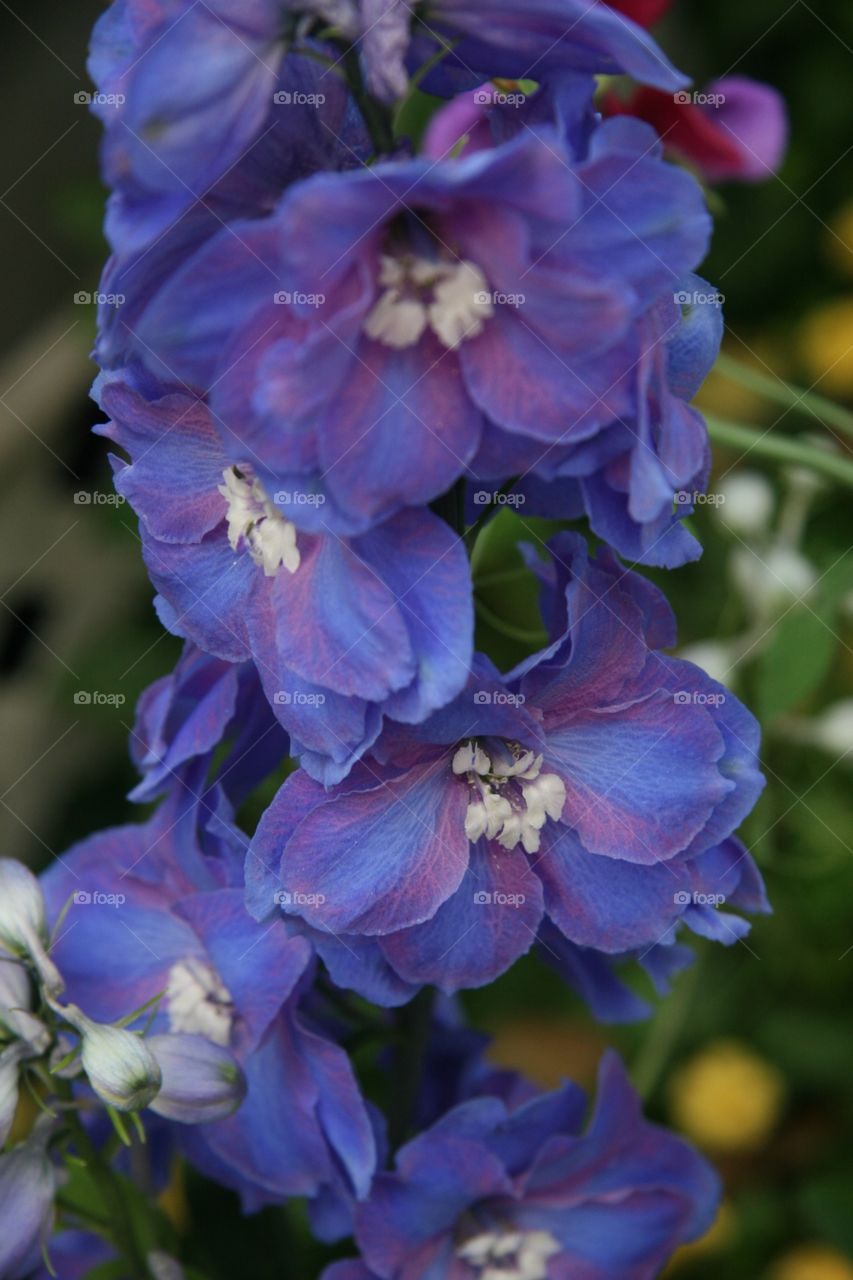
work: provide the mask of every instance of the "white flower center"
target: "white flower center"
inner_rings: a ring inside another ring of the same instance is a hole
[[[364,330],[369,337],[390,347],[400,349],[415,345],[429,326],[447,349],[456,349],[464,340],[477,336],[494,309],[486,278],[476,265],[468,261],[431,260],[413,255],[402,257],[381,255],[379,281],[384,290],[365,319]]]
[[[229,1045],[234,1017],[234,1009],[230,993],[215,970],[196,957],[190,956],[176,963],[170,971],[166,989],[166,1000],[171,1031],[199,1034],[222,1046]]]
[[[231,546],[236,552],[242,540],[256,564],[262,567],[266,576],[273,577],[281,566],[293,575],[299,567],[301,557],[297,546],[295,526],[284,518],[267,496],[257,479],[253,478],[249,468],[242,465],[228,467],[223,473],[224,483],[217,488],[228,504],[227,514],[228,538]]]
[[[523,751],[517,743],[508,744],[491,758],[482,747],[472,740],[458,747],[452,762],[453,773],[465,776],[475,794],[466,811],[465,831],[471,843],[484,836],[508,849],[521,845],[528,854],[537,852],[540,846],[540,832],[548,818],[559,821],[566,801],[565,784],[555,773],[541,773],[543,756],[530,751]]]
[[[457,1249],[457,1256],[466,1262],[478,1272],[478,1280],[547,1280],[548,1259],[561,1252],[561,1245],[550,1232],[534,1230],[530,1231],[503,1230],[481,1233],[469,1239]]]

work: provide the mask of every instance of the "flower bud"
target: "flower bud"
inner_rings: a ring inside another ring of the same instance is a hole
[[[18,1041],[9,1045],[0,1052],[0,1148],[4,1145],[11,1131],[17,1110],[19,1091],[19,1071],[22,1060],[29,1054],[25,1043]]]
[[[31,1009],[31,989],[29,977],[22,964],[17,960],[0,955],[0,1021],[7,1025],[7,1016],[12,1010]]]
[[[95,1023],[75,1010],[72,1015],[67,1009],[66,1014],[82,1034],[81,1060],[84,1070],[93,1089],[106,1103],[121,1111],[136,1111],[148,1106],[161,1087],[162,1075],[157,1060],[146,1042],[136,1033],[112,1026]]]
[[[47,1143],[52,1131],[52,1123],[42,1116],[27,1141],[0,1156],[0,1276],[9,1277],[29,1275],[39,1264],[41,1248],[51,1228],[53,1217],[53,1203],[58,1177],[47,1153]]]
[[[225,1118],[236,1110],[245,1096],[246,1084],[241,1068],[228,1049],[200,1035],[184,1033],[154,1035],[147,1041],[162,1070],[162,1086],[150,1109],[165,1118],[188,1124],[203,1123]]]
[[[31,1013],[32,993],[29,975],[20,962],[0,956],[0,1042],[16,1039],[25,1042],[35,1057],[45,1052],[50,1042],[50,1034],[44,1024]]]
[[[48,933],[43,895],[37,879],[23,864],[12,859],[0,858],[0,946],[15,956],[28,958],[36,968],[48,994],[55,995],[62,991],[64,984],[58,970],[46,952]]]

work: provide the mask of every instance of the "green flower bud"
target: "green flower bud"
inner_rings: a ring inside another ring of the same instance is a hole
[[[137,1111],[149,1105],[161,1088],[162,1074],[158,1062],[145,1041],[137,1034],[117,1027],[95,1023],[74,1010],[74,1016],[66,1009],[66,1016],[75,1023],[82,1036],[81,1061],[90,1084],[101,1099],[119,1111]]]

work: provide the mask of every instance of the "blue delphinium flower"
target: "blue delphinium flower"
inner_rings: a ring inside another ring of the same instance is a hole
[[[211,236],[237,221],[270,214],[289,183],[321,171],[335,171],[359,166],[371,155],[362,121],[340,76],[323,74],[323,69],[313,57],[294,54],[287,58],[270,120],[254,144],[208,188],[200,181],[198,191],[177,181],[171,167],[154,164],[146,148],[143,152],[149,159],[148,185],[134,177],[123,154],[114,161],[119,173],[110,175],[109,153],[134,141],[116,107],[105,110],[107,180],[113,183],[105,229],[114,251],[105,267],[99,289],[97,361],[104,368],[122,367],[139,314],[166,279]],[[202,155],[211,138],[205,131],[191,154]],[[223,152],[212,150],[211,158],[218,167]]]
[[[479,477],[468,484],[468,510],[472,519],[484,512],[476,503],[491,499],[508,474],[515,474],[511,487],[515,502],[523,501],[525,515],[565,519],[586,516],[593,531],[628,560],[663,567],[676,567],[701,555],[702,546],[682,521],[693,512],[697,496],[705,492],[710,470],[710,451],[704,419],[687,401],[695,394],[717,356],[722,329],[722,312],[712,288],[693,275],[673,297],[661,301],[639,326],[637,358],[631,372],[636,396],[635,409],[615,417],[605,428],[580,446],[558,442],[549,449],[495,429],[487,433],[471,468]],[[685,305],[681,314],[678,297],[708,299],[697,305]]]
[[[753,911],[766,909],[759,873],[732,833],[752,807],[763,785],[757,762],[758,726],[738,700],[698,668],[661,652],[675,641],[672,614],[658,590],[603,552],[590,564],[582,538],[561,534],[551,545],[552,563],[544,566],[543,612],[554,640],[505,679],[481,659],[463,694],[420,726],[390,725],[345,782],[328,791],[301,772],[288,778],[258,825],[245,868],[251,909],[261,919],[274,912],[276,900],[312,927],[314,943],[325,957],[341,945],[333,935],[361,935],[405,982],[434,982],[447,990],[491,981],[529,947],[545,917],[575,945],[615,955],[669,941],[679,921],[726,942],[741,936],[747,925],[717,908],[724,900]]]
[[[662,160],[653,132],[634,122],[612,121],[596,130],[588,156],[575,161],[557,131],[542,126],[494,148],[457,159],[392,161],[349,173],[321,175],[290,186],[273,215],[219,232],[174,272],[140,315],[128,342],[159,376],[205,392],[231,462],[251,460],[266,491],[295,485],[323,495],[322,521],[342,534],[360,531],[404,506],[431,501],[462,475],[476,480],[484,456],[506,477],[516,474],[519,449],[526,469],[572,454],[575,475],[597,474],[618,455],[628,457],[616,486],[630,493],[632,519],[642,524],[672,504],[674,489],[697,483],[707,462],[702,420],[683,422],[677,406],[660,411],[652,383],[666,337],[678,327],[677,290],[706,252],[710,223],[697,183]]]
[[[633,358],[626,366],[630,401],[616,409],[613,419],[582,443],[571,430],[549,445],[492,427],[484,433],[480,450],[469,468],[478,478],[470,487],[469,501],[485,481],[500,485],[513,474],[513,492],[524,496],[526,514],[566,519],[586,514],[595,533],[632,561],[672,568],[700,555],[701,546],[681,521],[693,511],[696,496],[705,490],[710,469],[710,452],[704,420],[689,405],[717,358],[723,331],[721,297],[710,285],[692,272],[653,304],[635,327]],[[569,76],[549,91],[509,94],[490,84],[456,98],[431,119],[424,142],[423,153],[437,160],[450,154],[472,156],[548,120],[554,120],[575,157],[593,155],[597,146],[592,88],[583,77]],[[613,133],[612,145],[654,154],[658,149],[637,127],[623,122],[622,141]]]
[[[70,902],[63,930],[54,950],[66,981],[66,993],[92,1017],[109,1024],[162,993],[150,1043],[157,1048],[159,1032],[186,1033],[188,1050],[196,1037],[230,1048],[244,1071],[248,1095],[235,1115],[193,1128],[177,1125],[174,1139],[201,1170],[240,1194],[244,1208],[250,1211],[289,1195],[364,1196],[373,1171],[375,1152],[371,1128],[345,1052],[311,1027],[299,1007],[311,979],[311,948],[305,940],[287,937],[283,927],[261,928],[245,912],[241,882],[242,846],[235,829],[226,822],[227,805],[192,801],[177,786],[147,823],[101,832],[71,849],[42,878],[51,918]],[[177,1119],[198,1118],[199,1097],[189,1098],[170,1044],[164,1074],[172,1082],[164,1113]]]
[[[594,74],[629,74],[642,82],[672,91],[687,82],[672,66],[653,39],[632,22],[596,0],[530,0],[521,8],[511,0],[380,0],[361,0],[363,62],[368,84],[380,99],[392,100],[407,92],[406,64],[416,69],[441,54],[438,68],[425,80],[429,91],[438,92],[448,84],[473,83],[488,76],[541,81],[570,70]]]
[[[377,1174],[369,1200],[357,1209],[355,1233],[362,1261],[338,1263],[324,1271],[324,1280],[416,1280],[421,1277],[450,1277],[454,1280],[494,1280],[500,1275],[519,1280],[653,1280],[678,1246],[702,1235],[713,1220],[719,1197],[719,1182],[708,1164],[683,1141],[643,1119],[638,1101],[616,1056],[608,1054],[601,1065],[595,1111],[584,1131],[585,1097],[571,1082],[551,1093],[507,1102],[500,1096],[480,1096],[458,1106],[397,1152],[395,1172]]]
[[[287,52],[281,0],[215,0],[205,5],[186,0],[116,0],[94,27],[89,68],[97,87],[91,103],[105,129],[102,151],[104,177],[112,189],[105,229],[114,249],[124,255],[151,246],[198,200],[205,204],[195,212],[223,224],[239,209],[246,215],[273,199],[291,179],[321,168],[360,161],[364,140],[357,112],[343,80],[330,66],[337,54],[311,41],[302,42],[301,52]]]
[[[270,703],[294,740],[293,751],[324,780],[336,781],[376,737],[384,715],[417,722],[452,698],[465,682],[472,648],[473,612],[468,561],[461,541],[443,521],[426,509],[405,509],[359,537],[343,538],[324,526],[323,502],[304,488],[265,489],[257,476],[250,450],[236,466],[226,453],[210,413],[203,404],[177,391],[150,400],[119,379],[101,384],[100,401],[113,420],[103,433],[130,454],[131,465],[116,460],[116,486],[139,514],[146,567],[161,596],[161,615],[168,628],[229,663],[252,660]]]
[[[236,664],[217,659],[187,643],[173,671],[151,684],[140,697],[130,738],[130,755],[142,778],[129,795],[131,799],[141,804],[167,793],[182,784],[192,800],[214,812],[222,794],[235,809],[267,775],[277,769],[290,753],[290,740],[275,718],[251,663]],[[229,749],[212,780],[209,776],[212,757],[226,741]]]
[[[0,860],[0,945],[12,957],[0,962],[0,1146],[12,1131],[22,1064],[41,1057],[62,1074],[71,1061],[53,1018],[76,1030],[86,1080],[66,1093],[95,1133],[107,1120],[88,1105],[147,1111],[157,1186],[176,1150],[252,1210],[304,1196],[316,1236],[331,1241],[353,1233],[361,1258],[329,1267],[324,1280],[645,1280],[709,1226],[719,1197],[716,1176],[684,1142],[646,1122],[618,1059],[606,1054],[589,1125],[582,1092],[569,1082],[548,1095],[483,1060],[483,1038],[461,1024],[452,992],[492,981],[533,945],[604,1021],[644,1016],[648,1008],[620,979],[622,965],[640,963],[660,992],[690,959],[681,928],[729,944],[750,928],[738,913],[768,910],[760,873],[734,832],[761,792],[757,725],[741,704],[697,667],[668,656],[675,624],[662,594],[614,557],[677,566],[700,551],[680,522],[709,478],[708,432],[690,401],[717,354],[723,324],[718,298],[697,276],[711,223],[698,183],[666,161],[654,131],[630,118],[600,121],[596,76],[625,73],[668,94],[685,83],[643,29],[597,0],[117,0],[96,26],[91,61],[110,197],[96,356],[117,488],[136,511],[160,619],[185,645],[176,667],[140,698],[130,748],[141,778],[130,799],[155,808],[142,822],[101,832],[71,848],[42,878]],[[581,536],[564,533],[526,563],[539,580],[547,645],[505,675],[473,648],[474,612],[464,524],[482,518],[480,486],[511,487],[532,513],[587,520],[606,546],[592,559]],[[432,985],[441,989],[423,1049],[427,1082],[385,1128],[363,1099],[347,1050],[353,1002],[332,992],[333,985],[392,1008]],[[53,1223],[63,1116],[50,1113],[0,1158],[0,1274],[30,1277]],[[99,1268],[114,1246],[65,1230],[56,1251],[69,1276]],[[444,100],[416,154],[403,99],[414,85]],[[250,841],[237,820],[262,786],[279,788]],[[421,1126],[385,1173],[387,1147]],[[155,1253],[151,1273],[181,1267]]]
[[[336,27],[339,38],[358,42],[370,88],[384,98],[406,91],[404,60],[423,62],[440,46],[448,50],[448,67],[469,81],[493,75],[534,76],[538,81],[570,68],[594,74],[624,71],[659,88],[675,89],[684,83],[648,35],[603,5],[587,0],[537,0],[521,14],[501,0],[478,3],[443,0],[417,5],[384,0],[212,0],[202,5],[188,0],[116,0],[95,26],[89,68],[98,89],[92,105],[105,127],[104,166],[106,180],[114,189],[106,226],[115,247],[128,249],[152,242],[192,201],[200,198],[280,126],[286,128],[297,152],[307,136],[317,135],[321,147],[340,137],[348,148],[347,121],[332,111],[326,119],[327,137],[323,144],[318,113],[344,96],[339,67],[341,44],[319,45],[310,38],[311,19]],[[414,15],[417,40],[410,50],[408,41]],[[315,65],[299,55],[307,49]]]

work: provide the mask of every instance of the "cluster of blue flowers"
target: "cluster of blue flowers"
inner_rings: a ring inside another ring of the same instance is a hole
[[[759,796],[758,729],[748,710],[699,668],[670,656],[675,623],[662,592],[618,560],[674,568],[701,552],[683,521],[708,480],[709,450],[703,419],[688,403],[714,362],[723,324],[714,292],[697,275],[711,225],[697,180],[666,159],[652,127],[624,113],[605,120],[596,110],[597,76],[622,74],[672,95],[686,84],[644,29],[600,0],[116,0],[96,27],[91,63],[103,125],[111,250],[102,291],[126,298],[100,315],[96,396],[108,419],[116,487],[136,512],[160,619],[185,645],[176,669],[142,695],[131,744],[146,821],[99,833],[71,849],[41,878],[48,928],[61,921],[50,955],[73,1007],[106,1028],[140,1009],[141,1045],[172,1037],[223,1053],[243,1098],[203,1095],[205,1071],[177,1066],[184,1109],[164,1096],[145,1121],[165,1169],[172,1150],[239,1195],[245,1211],[305,1196],[320,1240],[355,1238],[361,1259],[332,1265],[326,1280],[646,1280],[715,1216],[717,1179],[683,1142],[646,1122],[619,1063],[605,1059],[592,1118],[574,1084],[542,1096],[518,1076],[491,1071],[452,997],[492,981],[534,947],[604,1022],[641,1017],[649,1010],[620,974],[638,961],[660,992],[691,957],[686,932],[731,944],[749,929],[741,914],[768,910],[759,872],[734,833]],[[506,494],[523,495],[525,515],[554,517],[597,535],[597,551],[575,530],[523,548],[548,641],[507,673],[475,648],[470,548]],[[391,1151],[385,1122],[364,1100],[347,1051],[348,1017],[369,1000],[381,1035],[398,1009],[433,988],[423,1085]],[[29,1276],[49,1219],[56,1173],[41,1131],[0,1159],[0,1186],[22,1184],[14,1163],[30,1160],[27,1226],[0,1239],[0,1273]],[[65,1231],[54,1244],[73,1276],[103,1255],[103,1241]],[[0,992],[0,1065],[26,1038],[11,1028]],[[246,800],[267,803],[252,835],[245,828]],[[16,939],[13,953],[43,977],[29,944]]]

